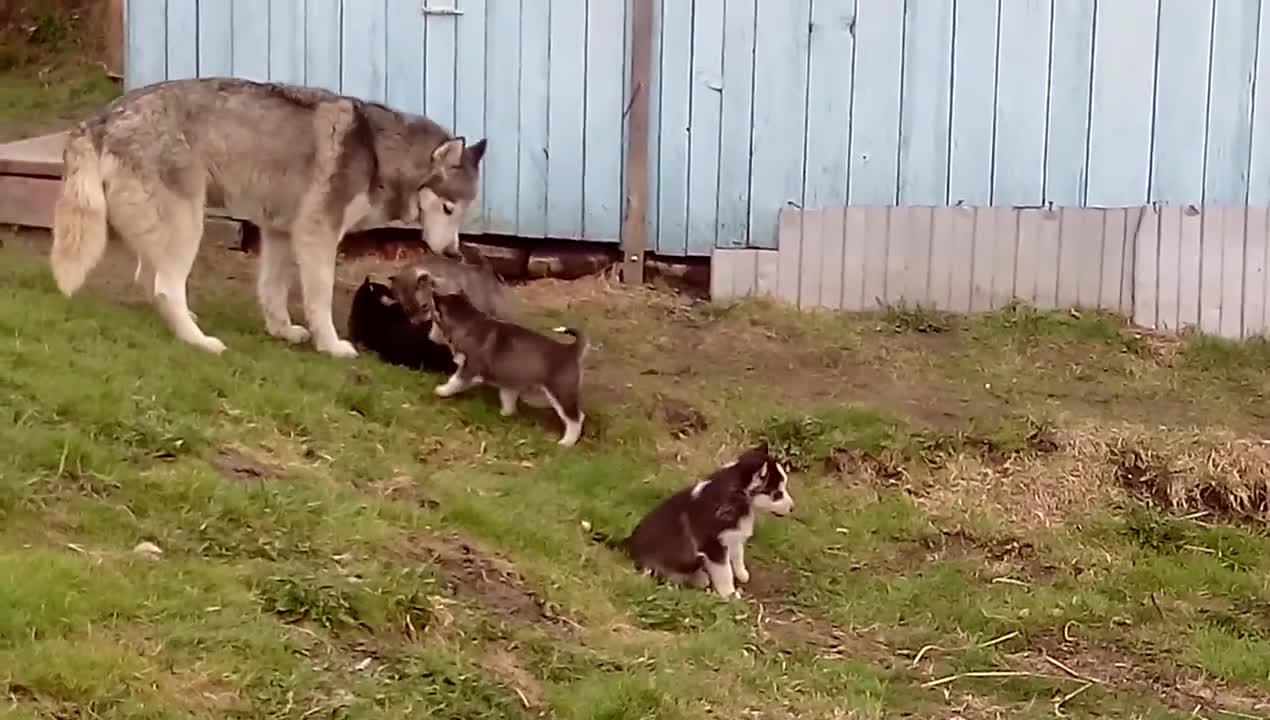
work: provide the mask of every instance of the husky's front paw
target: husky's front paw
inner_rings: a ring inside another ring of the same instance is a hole
[[[275,337],[283,340],[290,344],[301,344],[306,342],[311,338],[311,334],[308,329],[299,325],[291,324],[281,328],[273,328],[269,329],[269,334]]]
[[[226,345],[219,339],[211,336],[206,336],[195,342],[196,346],[203,350],[216,355],[223,353],[226,349]]]
[[[344,359],[350,359],[358,357],[358,353],[353,344],[345,340],[337,340],[329,346],[324,348],[319,348],[319,351],[334,357]]]

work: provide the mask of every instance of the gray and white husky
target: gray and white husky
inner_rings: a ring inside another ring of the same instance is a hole
[[[59,289],[70,297],[103,255],[111,231],[137,254],[137,279],[178,338],[217,355],[226,348],[219,339],[204,334],[188,307],[186,284],[200,244],[206,205],[218,206],[261,227],[261,250],[257,292],[268,334],[298,345],[311,339],[318,351],[341,357],[356,356],[353,345],[337,335],[331,309],[337,251],[345,232],[397,222],[418,224],[433,252],[458,255],[459,231],[465,212],[476,200],[485,139],[470,145],[427,118],[319,89],[225,78],[164,81],[127,93],[67,133],[62,191],[55,205],[51,267]],[[292,323],[287,301],[298,268],[307,328]]]

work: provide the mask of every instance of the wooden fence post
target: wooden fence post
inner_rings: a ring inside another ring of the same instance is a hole
[[[626,120],[627,124],[626,203],[621,230],[620,246],[623,252],[623,281],[632,284],[642,284],[644,277],[644,257],[647,247],[648,161],[650,108],[649,95],[653,25],[653,0],[633,0],[633,9],[630,78],[631,97],[628,104]]]

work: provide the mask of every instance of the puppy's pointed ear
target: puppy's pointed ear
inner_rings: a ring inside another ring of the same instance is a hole
[[[472,167],[478,167],[486,152],[487,148],[487,139],[483,138],[465,149],[465,155],[466,163]]]
[[[458,136],[442,143],[432,152],[432,159],[435,167],[445,168],[458,167],[462,162],[466,145],[464,136]]]

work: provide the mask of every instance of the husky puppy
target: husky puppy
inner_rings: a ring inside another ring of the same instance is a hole
[[[131,90],[68,132],[64,154],[64,177],[54,209],[51,266],[58,288],[69,298],[105,253],[109,234],[116,234],[138,257],[138,279],[177,338],[214,354],[224,352],[224,342],[205,334],[188,308],[187,282],[202,239],[205,209],[211,204],[253,223],[261,229],[257,293],[267,333],[296,345],[311,340],[318,351],[340,357],[356,356],[354,345],[339,337],[332,320],[334,274],[339,245],[346,232],[399,223],[418,224],[433,251],[457,255],[463,214],[476,202],[485,139],[469,144],[428,118],[316,88],[215,77],[166,81]],[[287,299],[298,275],[308,327],[292,323]]]
[[[446,344],[452,350],[457,368],[447,382],[435,388],[436,395],[449,398],[481,383],[498,387],[502,416],[514,415],[522,395],[543,394],[564,425],[564,432],[558,444],[572,447],[580,437],[585,415],[579,406],[583,359],[588,348],[588,341],[580,331],[565,327],[556,328],[556,332],[571,335],[575,341],[570,344],[561,343],[533,330],[496,318],[477,308],[461,290],[441,277],[435,283],[429,274],[419,274],[413,279],[405,273],[396,275],[394,286],[398,299],[413,317],[431,317],[430,337],[433,341]]]
[[[617,544],[634,560],[637,568],[662,578],[703,588],[709,585],[724,598],[741,597],[735,584],[748,582],[750,576],[744,562],[744,546],[754,532],[755,511],[766,511],[782,517],[793,511],[794,501],[787,488],[787,473],[780,463],[770,455],[767,443],[743,452],[738,460],[714,472],[692,487],[683,489],[670,496],[644,517],[629,537]]]
[[[433,342],[429,337],[431,322],[416,323],[397,300],[390,285],[376,282],[367,276],[354,294],[348,320],[349,339],[363,348],[373,351],[385,362],[418,370],[452,373],[456,368],[451,352],[445,345]]]

